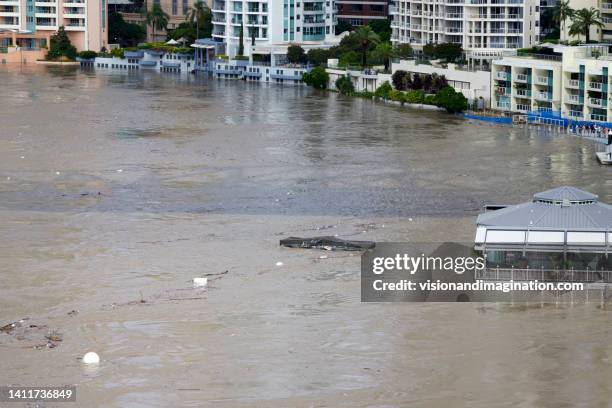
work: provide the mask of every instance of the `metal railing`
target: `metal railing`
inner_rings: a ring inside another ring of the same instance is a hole
[[[477,270],[475,275],[476,279],[488,280],[521,281],[532,281],[537,280],[541,282],[599,282],[612,283],[612,271],[604,270],[579,270],[569,269],[565,270],[559,269],[540,269],[498,268],[486,268],[482,270]]]

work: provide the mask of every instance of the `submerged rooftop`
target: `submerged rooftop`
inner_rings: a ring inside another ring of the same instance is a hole
[[[612,206],[598,201],[598,196],[589,192],[567,185],[535,194],[531,201],[480,214],[477,220],[476,245],[487,245],[494,244],[503,245],[560,245],[565,247],[572,246],[586,246],[603,247],[610,251],[612,244]]]

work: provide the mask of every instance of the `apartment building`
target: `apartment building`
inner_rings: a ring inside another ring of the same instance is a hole
[[[591,40],[608,42],[612,40],[612,0],[570,0],[569,6],[575,10],[594,8],[600,10],[601,19],[604,24],[603,29],[592,25],[589,35]],[[569,35],[569,29],[571,25],[571,19],[568,19],[561,34],[561,40],[580,40],[584,41],[585,39],[584,35],[572,36]]]
[[[11,46],[17,46],[29,49],[48,47],[50,36],[54,34],[63,25],[73,45],[79,50],[93,50],[97,51],[107,46],[108,26],[107,7],[106,0],[0,0],[0,48],[5,48]]]
[[[334,42],[336,21],[334,0],[309,0],[305,1],[287,0],[279,0],[273,1],[213,0],[212,10],[213,16],[213,39],[226,44],[226,54],[232,57],[238,54],[240,30],[243,30],[244,44],[244,55],[249,55],[253,52],[273,54],[278,49],[286,51],[288,44],[295,43],[301,45],[305,48],[326,46],[326,43]],[[253,34],[255,38],[255,47],[251,46]]]
[[[353,26],[359,26],[364,25],[373,20],[386,20],[389,16],[388,6],[389,0],[336,0],[337,12],[337,17],[339,21],[345,21],[349,23]]]
[[[196,0],[146,0],[146,9],[151,10],[154,5],[159,5],[163,11],[167,13],[169,17],[168,22],[167,29],[176,29],[181,23],[185,22],[191,9]],[[165,41],[167,36],[166,30],[153,30],[151,26],[147,26],[147,39],[150,41]],[[131,22],[135,19],[130,15],[124,15],[124,19],[127,17]],[[210,1],[204,0],[207,5],[211,6]],[[143,16],[141,21],[145,22],[145,17]]]
[[[549,47],[553,53],[520,55],[504,58],[493,62],[491,72],[491,101],[492,109],[525,113],[532,111],[549,111],[560,112],[564,118],[582,121],[612,122],[612,110],[609,102],[612,70],[612,54],[608,45],[571,46],[557,46]]]
[[[461,44],[468,58],[479,62],[491,60],[507,54],[518,48],[530,47],[539,42],[539,0],[395,0],[389,10],[392,17],[392,42],[397,43],[409,43],[417,50],[429,43],[443,43],[447,42]]]

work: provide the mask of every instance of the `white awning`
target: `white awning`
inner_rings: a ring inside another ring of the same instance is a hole
[[[563,245],[565,237],[563,231],[529,231],[527,237],[527,242],[530,244],[537,244],[544,245],[548,244],[550,245],[554,244],[558,244]]]
[[[509,230],[488,230],[486,234],[486,243],[501,244],[525,244],[525,231]]]
[[[213,45],[209,45],[195,44],[191,44],[191,47],[201,49],[213,49],[216,47]]]
[[[572,244],[593,245],[605,245],[606,241],[606,234],[602,232],[567,232],[567,241],[568,245]]]

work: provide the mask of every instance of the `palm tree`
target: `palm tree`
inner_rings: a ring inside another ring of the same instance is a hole
[[[604,25],[601,20],[600,11],[592,7],[588,9],[584,8],[575,12],[572,25],[570,27],[569,34],[573,36],[574,35],[578,35],[585,34],[586,43],[588,43],[590,39],[590,27],[595,26],[601,29]]]
[[[385,71],[388,71],[390,66],[390,61],[394,53],[393,48],[389,42],[381,42],[376,46],[375,52],[379,58],[384,61]]]
[[[366,26],[361,26],[351,35],[354,35],[360,46],[362,53],[362,64],[365,69],[367,60],[367,52],[369,48],[372,44],[377,44],[380,42],[380,38],[369,26],[365,25]]]
[[[204,19],[209,12],[210,14],[210,10],[208,6],[205,2],[201,0],[197,0],[193,5],[187,16],[187,20],[192,24],[196,24],[196,39],[199,38],[199,25],[200,21]]]
[[[162,30],[166,30],[168,23],[169,19],[169,15],[163,11],[159,4],[154,4],[152,8],[146,15],[146,21],[148,25],[152,27],[152,32],[153,38],[155,35],[155,29]]]
[[[239,37],[239,42],[238,55],[242,56],[244,53],[244,27],[242,21],[241,23]]]
[[[558,24],[560,24],[561,33],[564,33],[565,22],[568,18],[572,18],[574,16],[575,10],[571,8],[569,4],[571,0],[559,0],[559,1],[553,10],[553,20]]]

